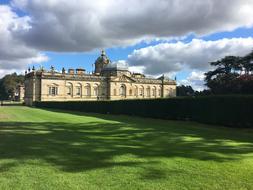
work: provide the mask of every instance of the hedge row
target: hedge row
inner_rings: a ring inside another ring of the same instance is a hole
[[[253,96],[209,96],[205,97],[194,97],[180,98],[160,99],[138,100],[103,101],[83,101],[53,102],[35,102],[35,106],[45,108],[52,108],[85,112],[89,112],[111,114],[121,114],[155,118],[178,120],[188,120],[212,124],[224,125],[234,127],[253,127]]]

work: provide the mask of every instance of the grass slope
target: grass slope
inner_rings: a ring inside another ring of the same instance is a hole
[[[81,189],[205,189],[237,189],[253,189],[253,130],[235,129],[211,126],[189,122],[180,122],[138,118],[124,116],[72,113],[38,109],[19,106],[12,106],[8,107],[0,107],[0,189]]]

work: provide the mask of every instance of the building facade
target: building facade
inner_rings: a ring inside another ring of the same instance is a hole
[[[33,69],[28,71],[25,76],[25,95],[24,99],[26,105],[31,105],[36,101],[74,101],[97,100],[110,100],[155,98],[176,97],[176,81],[167,79],[163,76],[156,79],[154,78],[148,78],[139,73],[132,73],[125,67],[120,66],[116,64],[112,64],[108,57],[103,50],[102,53],[95,62],[95,70],[93,74],[89,74],[83,69],[69,69],[67,73],[63,67],[62,72],[56,72],[52,66],[50,71],[46,71],[42,69],[37,70]]]
[[[15,93],[15,101],[24,102],[25,89],[24,85],[20,85],[22,84],[18,85]]]

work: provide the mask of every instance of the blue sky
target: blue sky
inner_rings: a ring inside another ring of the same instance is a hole
[[[29,67],[42,65],[49,70],[51,64],[59,70],[63,67],[67,68],[85,68],[88,72],[92,72],[92,65],[99,55],[101,50],[105,49],[108,56],[113,62],[123,61],[129,65],[130,70],[150,75],[155,77],[164,74],[172,78],[176,76],[179,84],[192,85],[195,89],[200,90],[204,88],[203,73],[211,69],[208,63],[227,55],[244,55],[253,49],[253,0],[235,0],[228,4],[226,0],[205,2],[190,0],[183,4],[181,0],[156,1],[152,0],[145,2],[138,0],[130,0],[129,2],[112,0],[106,2],[101,0],[88,1],[84,0],[70,1],[47,0],[43,1],[27,0],[0,0],[0,21],[2,25],[0,42],[2,46],[0,50],[0,76],[14,71],[22,72]]]
[[[51,65],[57,66],[55,67],[60,70],[62,67],[67,68],[78,68],[80,67],[85,69],[90,72],[92,71],[92,65],[96,59],[100,54],[99,50],[86,53],[58,53],[46,52],[46,54],[50,59],[42,65],[49,69]],[[113,48],[109,48],[105,49],[107,54],[113,62],[120,60],[126,60],[128,56],[132,52],[136,49],[144,48],[147,47],[159,44],[162,41],[154,41],[150,43],[143,42],[132,46],[121,48],[123,47]],[[198,38],[203,40],[212,41],[219,40],[225,38],[231,39],[232,38],[242,38],[253,37],[253,27],[249,28],[239,28],[233,31],[227,32],[219,32],[204,36]],[[183,70],[185,71],[180,71],[175,74],[177,80],[182,80],[186,78],[189,74],[191,70]],[[186,39],[180,40],[186,43],[192,41],[192,39],[197,38],[195,35],[189,35]],[[176,43],[178,40],[173,40],[169,43]],[[252,48],[253,50],[253,45]]]

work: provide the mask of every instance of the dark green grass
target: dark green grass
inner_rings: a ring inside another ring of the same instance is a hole
[[[19,106],[19,107],[13,106],[9,107],[0,107],[0,189],[113,189],[212,189],[253,189],[253,131],[248,129],[234,129],[207,125],[189,122],[179,122],[120,116],[92,114],[87,114],[38,109]]]

